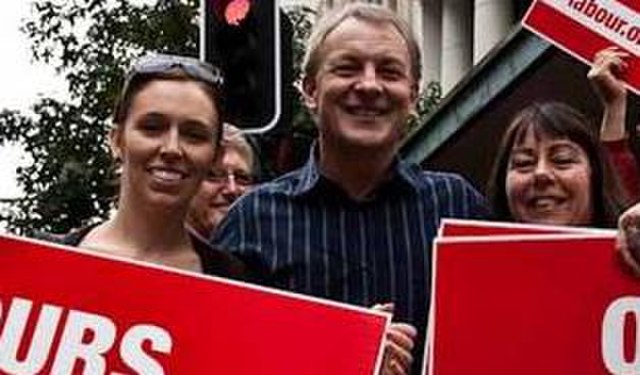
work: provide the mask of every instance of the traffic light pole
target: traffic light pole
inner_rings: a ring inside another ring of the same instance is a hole
[[[225,76],[229,120],[249,134],[264,133],[274,128],[281,119],[283,108],[283,93],[281,36],[279,0],[201,0],[201,9],[200,58],[221,67]]]

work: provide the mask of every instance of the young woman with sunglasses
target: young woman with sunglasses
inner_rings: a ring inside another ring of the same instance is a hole
[[[151,55],[140,59],[133,66],[127,77],[115,109],[114,124],[109,136],[111,150],[119,166],[120,173],[119,180],[120,186],[116,213],[108,220],[64,236],[63,243],[117,256],[144,261],[196,272],[243,279],[251,278],[246,265],[233,256],[210,247],[205,241],[189,232],[184,223],[191,199],[210,170],[217,150],[222,131],[221,107],[222,91],[222,76],[216,68],[192,58],[167,55]]]

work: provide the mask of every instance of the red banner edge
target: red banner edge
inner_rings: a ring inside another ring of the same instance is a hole
[[[592,66],[592,62],[576,53],[575,53],[562,45],[550,37],[545,34],[540,32],[532,25],[528,23],[530,14],[539,3],[538,0],[533,0],[535,1],[528,10],[525,16],[522,20],[521,24],[524,28],[548,43],[573,57],[582,62],[590,67]],[[627,89],[628,89],[640,97],[640,87],[638,88],[635,87],[626,82],[624,82]],[[612,44],[618,45],[612,42],[610,43]]]

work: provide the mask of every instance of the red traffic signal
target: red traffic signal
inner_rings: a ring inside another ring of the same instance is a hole
[[[222,21],[229,25],[237,26],[246,19],[249,12],[252,6],[252,0],[209,0],[211,7],[214,11],[216,17]]]
[[[283,97],[285,93],[283,76],[291,69],[290,62],[284,68],[281,63],[282,54],[289,55],[291,33],[281,29],[281,24],[286,18],[278,7],[278,0],[207,0],[204,12],[202,52],[204,59],[221,67],[225,77],[225,110],[226,120],[251,132],[264,132],[283,122]]]
[[[237,26],[246,18],[251,6],[250,0],[232,0],[226,7],[224,13],[224,18],[228,24]]]

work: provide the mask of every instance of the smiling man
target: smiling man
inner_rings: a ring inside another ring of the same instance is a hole
[[[398,150],[409,119],[415,111],[420,79],[420,50],[407,25],[388,9],[370,4],[354,3],[321,19],[311,37],[304,64],[303,91],[306,104],[317,122],[319,139],[304,167],[258,188],[241,199],[221,225],[214,242],[222,248],[234,251],[259,253],[274,271],[290,275],[279,285],[289,290],[364,306],[393,302],[395,320],[410,323],[417,328],[418,335],[413,353],[414,373],[418,373],[424,342],[431,278],[431,244],[443,217],[482,218],[488,213],[482,196],[458,175],[425,171],[400,159]],[[390,373],[405,373],[410,368],[411,356],[399,350],[388,363]],[[406,332],[397,337],[401,347],[403,339],[412,339],[411,334]]]

